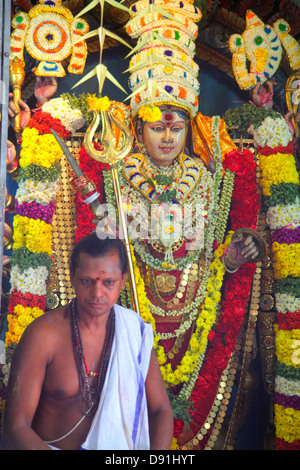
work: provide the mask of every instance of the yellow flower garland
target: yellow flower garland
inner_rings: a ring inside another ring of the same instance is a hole
[[[105,111],[109,109],[111,104],[110,100],[107,96],[103,97],[98,97],[97,98],[95,94],[91,95],[87,95],[87,104],[90,110],[97,111]]]
[[[289,407],[285,408],[283,406],[275,404],[274,407],[275,412],[274,421],[276,428],[276,433],[277,437],[283,439],[287,442],[291,443],[297,440],[300,440],[300,411],[294,409]]]
[[[12,343],[18,343],[26,327],[36,318],[42,315],[44,311],[37,307],[29,308],[31,307],[25,307],[19,304],[14,307],[14,315],[7,315],[8,325],[8,331],[6,335],[5,345],[7,346]]]
[[[294,342],[300,340],[300,329],[284,330],[280,330],[276,323],[274,326],[275,333],[276,353],[278,361],[285,364],[285,365],[294,367],[299,369],[300,364],[296,364],[294,360],[295,349],[293,346]]]
[[[289,244],[281,244],[275,241],[272,246],[274,259],[273,260],[274,273],[275,279],[281,279],[289,276],[296,277],[300,277],[300,244],[298,243],[287,245]]]
[[[37,253],[41,253],[45,252],[52,256],[52,225],[48,224],[43,221],[38,219],[36,220],[18,215],[15,215],[13,223],[13,228],[14,250],[17,250],[18,248],[27,247],[30,252]]]
[[[61,148],[52,134],[47,134],[39,135],[39,131],[34,128],[25,128],[22,135],[22,148],[20,154],[20,165],[23,169],[32,164],[41,166],[49,169],[53,163],[60,161],[63,153]]]
[[[146,295],[144,282],[137,265],[132,245],[131,245],[131,254],[134,267],[134,273],[139,302],[140,311],[142,319],[147,323],[151,324],[154,334],[154,346],[159,364],[163,364],[166,360],[166,356],[162,347],[158,345],[159,338],[156,334],[155,321],[150,311],[149,307],[150,303]]]
[[[278,185],[282,183],[292,183],[299,184],[299,177],[295,163],[295,159],[292,154],[284,153],[275,153],[277,154],[265,155],[259,155],[260,166],[262,173],[262,177],[261,184],[263,189],[263,193],[266,197],[271,195],[271,185]]]

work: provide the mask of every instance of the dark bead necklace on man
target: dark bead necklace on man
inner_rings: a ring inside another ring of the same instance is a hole
[[[105,379],[115,333],[115,315],[114,308],[111,309],[106,326],[106,331],[103,349],[99,359],[99,364],[96,371],[89,371],[86,362],[83,350],[80,332],[79,321],[79,317],[77,305],[77,300],[73,299],[71,303],[71,327],[73,348],[79,379],[81,394],[84,402],[88,408],[88,414],[92,414],[100,398]],[[95,379],[93,384],[90,387],[89,376]]]

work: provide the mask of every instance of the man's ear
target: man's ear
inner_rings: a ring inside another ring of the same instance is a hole
[[[124,289],[126,285],[127,275],[129,273],[125,273],[122,275],[121,288],[122,289]]]

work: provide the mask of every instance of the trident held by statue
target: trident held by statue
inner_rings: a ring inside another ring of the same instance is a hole
[[[129,153],[133,144],[133,137],[128,127],[115,115],[114,111],[118,111],[118,104],[113,104],[107,111],[93,111],[93,119],[85,134],[83,145],[90,156],[95,160],[109,165],[113,183],[114,192],[119,219],[120,229],[123,234],[127,253],[129,267],[130,279],[129,277],[131,296],[134,310],[140,315],[139,301],[138,298],[130,246],[126,221],[122,207],[122,197],[118,169],[118,163],[122,161]],[[95,134],[101,121],[101,150],[96,150],[93,144]],[[117,133],[112,130],[112,123],[117,131],[121,133],[121,138],[118,140]]]
[[[118,163],[122,161],[129,153],[132,147],[133,141],[133,137],[128,127],[117,116],[119,103],[112,105],[107,111],[93,111],[93,118],[91,123],[86,132],[83,145],[90,156],[95,160],[109,165],[112,177],[114,192],[117,208],[119,218],[120,230],[124,237],[124,241],[126,248],[130,275],[129,280],[133,309],[140,315],[140,310],[130,246],[127,227],[125,217],[122,208],[122,198],[118,170]],[[65,144],[57,133],[51,129],[52,132],[68,160],[79,182],[84,176],[76,161]],[[93,143],[96,131],[101,121],[101,146],[102,150],[96,150]],[[92,209],[95,214],[99,205],[97,198],[97,194],[95,191],[95,198],[92,202]],[[112,125],[115,126],[116,132],[113,131]],[[117,137],[120,132],[120,138]]]

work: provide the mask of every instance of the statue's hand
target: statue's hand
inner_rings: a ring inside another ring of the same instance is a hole
[[[262,85],[259,83],[257,83],[252,92],[252,99],[255,105],[259,107],[272,108],[273,106],[273,93],[274,85],[276,85],[276,83],[272,80],[268,80]]]
[[[34,93],[37,100],[40,105],[42,105],[47,101],[56,93],[57,89],[57,82],[55,78],[53,77],[43,77],[37,76],[34,89]]]
[[[20,99],[17,106],[12,99],[14,94],[10,93],[9,96],[8,112],[10,120],[11,125],[14,129],[15,125],[15,118],[20,112],[20,122],[21,130],[23,131],[27,126],[31,117],[31,111],[29,107],[24,101]]]
[[[227,266],[233,268],[237,268],[244,264],[249,262],[253,262],[258,257],[259,253],[259,247],[256,241],[252,235],[240,233],[237,237],[232,240],[227,249],[226,262]]]

